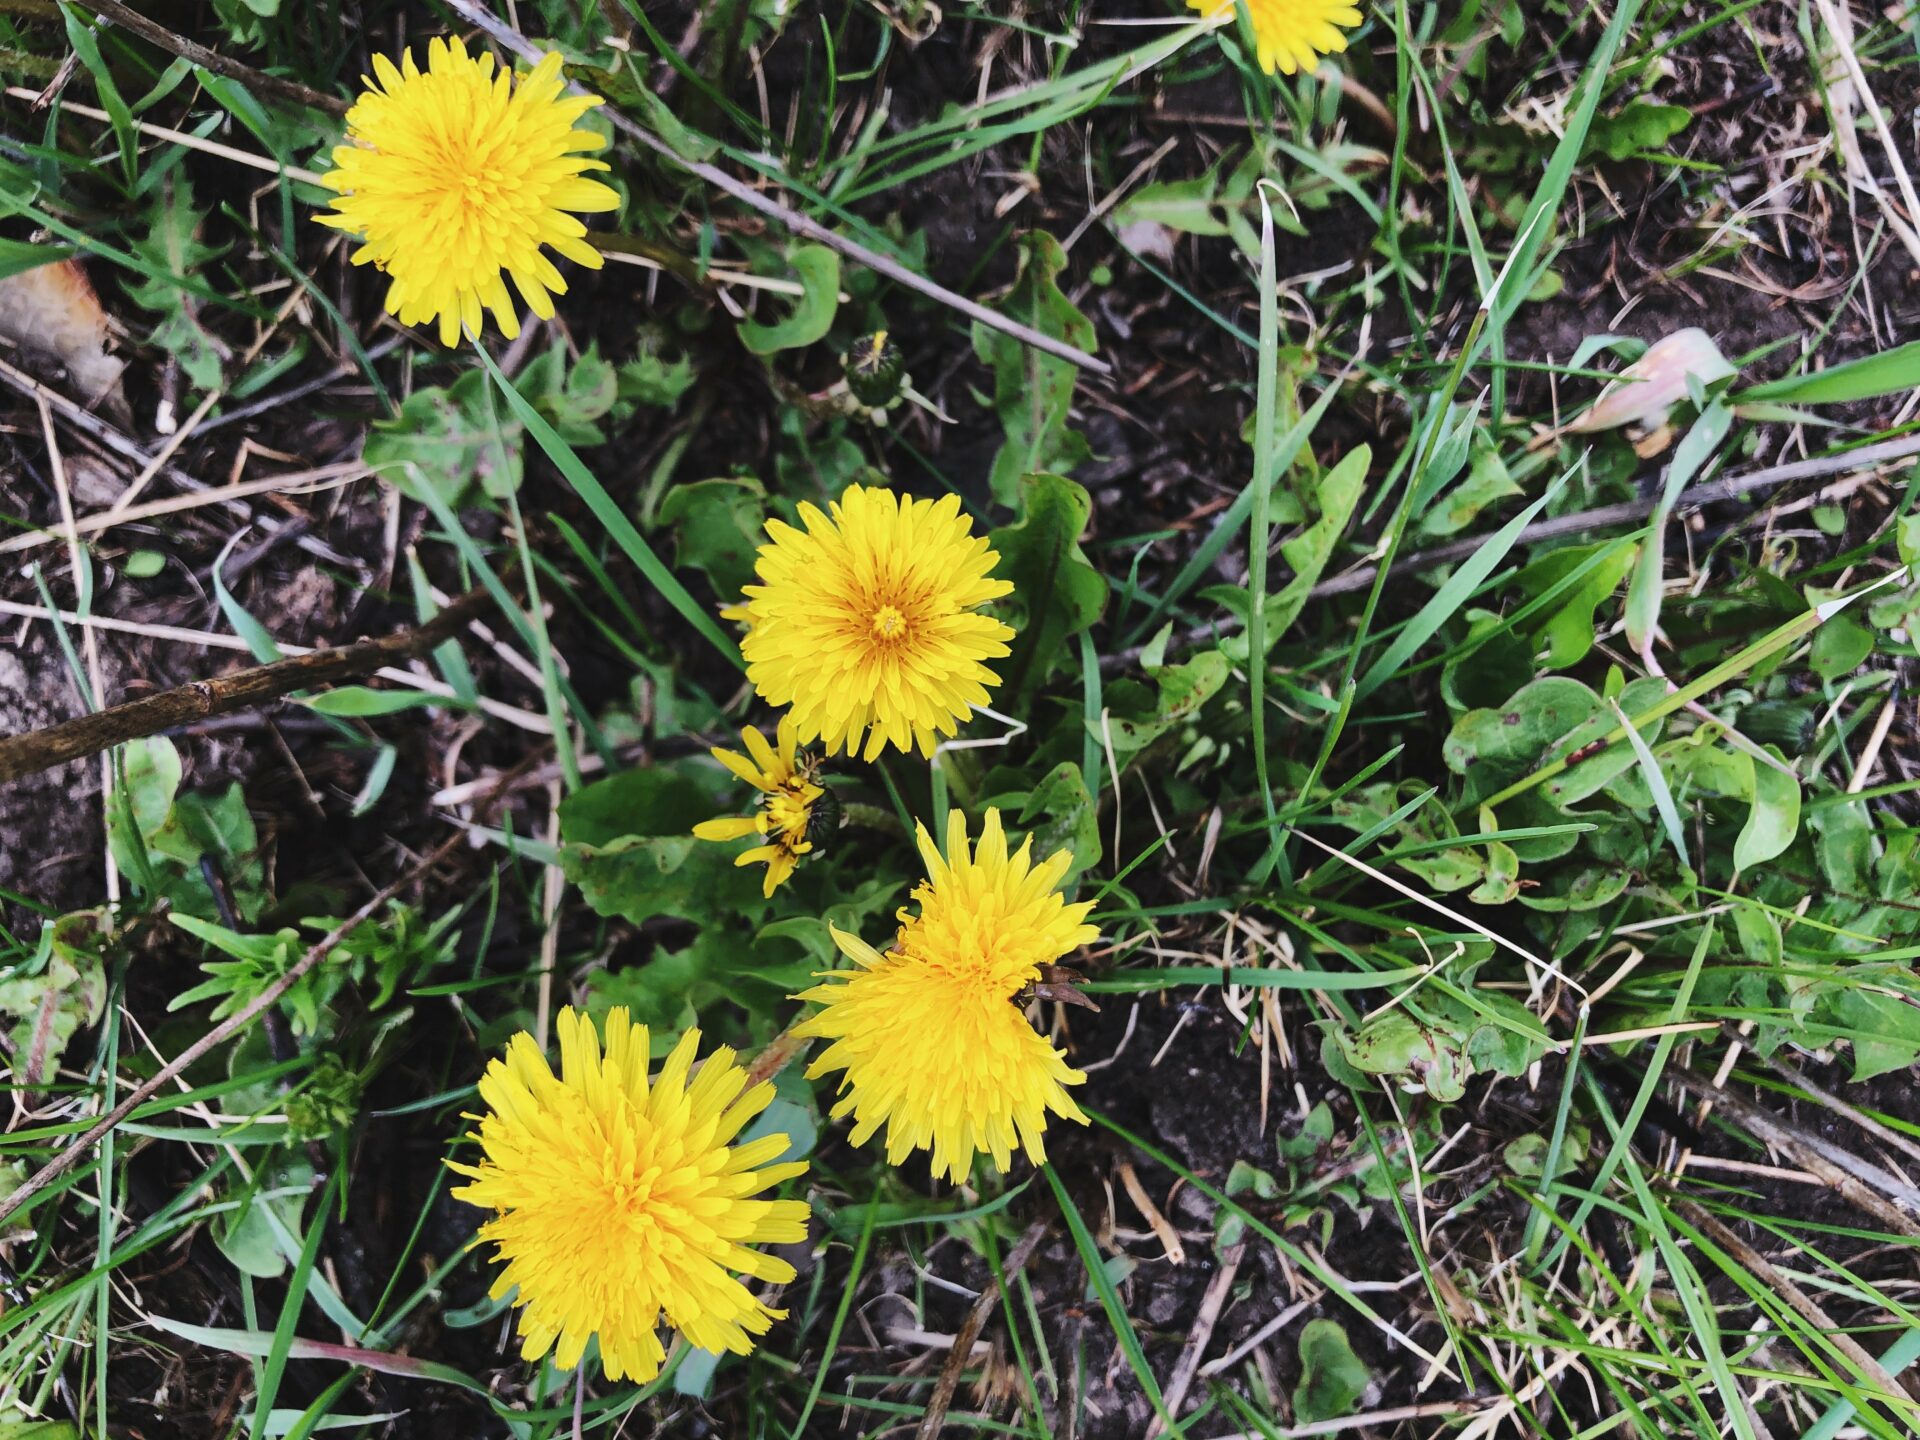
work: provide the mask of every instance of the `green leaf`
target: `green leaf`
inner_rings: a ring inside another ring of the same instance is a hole
[[[1156,676],[1158,689],[1157,700],[1143,712],[1131,711],[1111,714],[1106,727],[1110,732],[1116,761],[1122,765],[1171,730],[1193,718],[1203,705],[1220,691],[1232,673],[1232,662],[1220,650],[1207,651],[1182,664],[1160,667]]]
[[[1001,557],[994,576],[1014,583],[1012,603],[1021,613],[1003,679],[1013,693],[1027,693],[1042,683],[1068,639],[1090,626],[1099,616],[1107,598],[1107,581],[1087,560],[1078,542],[1091,515],[1092,503],[1083,487],[1056,474],[1025,475],[1019,484],[1023,522],[991,532],[990,543]]]
[[[1366,1364],[1355,1354],[1340,1322],[1324,1317],[1309,1321],[1300,1331],[1297,1344],[1303,1374],[1292,1395],[1296,1422],[1309,1425],[1341,1418],[1353,1414],[1373,1378]]]
[[[102,952],[108,934],[104,912],[82,910],[43,923],[40,951],[45,960],[36,968],[0,981],[0,1014],[13,1022],[9,1031],[13,1084],[31,1089],[51,1082],[67,1044],[80,1028],[97,1023],[105,1005],[107,984]]]
[[[1757,761],[1753,768],[1753,792],[1749,817],[1735,843],[1734,860],[1736,869],[1745,870],[1776,858],[1788,849],[1798,832],[1801,806],[1801,789],[1796,776]],[[1782,758],[1778,749],[1767,747],[1776,758]]]
[[[305,700],[306,707],[320,714],[341,717],[376,717],[414,709],[437,706],[460,708],[457,702],[447,697],[409,690],[381,691],[358,685],[342,687]]]
[[[1909,1069],[1920,1056],[1920,1008],[1899,996],[1862,986],[1853,986],[1832,995],[1829,1002],[1836,1023],[1846,1031],[1854,1050],[1854,1069],[1852,1078],[1856,1083],[1882,1074]]]
[[[1311,486],[1318,514],[1310,525],[1281,544],[1279,553],[1294,573],[1287,585],[1267,598],[1265,640],[1269,650],[1298,618],[1352,519],[1363,493],[1372,458],[1370,447],[1363,444],[1350,451]],[[1250,641],[1244,633],[1225,642],[1223,647],[1234,659],[1244,661]]]
[[[1640,154],[1662,151],[1669,141],[1685,129],[1693,117],[1690,110],[1682,106],[1633,101],[1615,115],[1595,119],[1589,132],[1586,155],[1601,154],[1614,161],[1621,161]]]
[[[203,244],[198,237],[204,215],[193,207],[192,189],[185,177],[177,174],[148,212],[145,236],[130,247],[151,278],[125,287],[134,304],[163,317],[146,339],[173,356],[192,385],[201,392],[219,386],[228,348],[199,322],[199,302],[182,283],[222,253],[220,248]]]
[[[0,280],[38,268],[44,265],[69,258],[75,253],[71,247],[41,244],[0,237]]]
[[[395,417],[375,423],[363,449],[363,462],[410,498],[419,498],[421,486],[430,486],[453,509],[465,502],[476,485],[486,495],[501,499],[517,491],[523,481],[523,426],[495,413],[488,392],[488,378],[483,371],[467,371],[450,387],[426,387],[406,397]]]
[[[840,261],[838,253],[821,245],[802,245],[787,256],[805,291],[786,318],[770,326],[747,320],[738,329],[743,344],[753,353],[763,355],[813,344],[826,336],[838,310],[840,282]]]
[[[1486,507],[1503,499],[1524,493],[1513,480],[1498,450],[1476,430],[1466,479],[1423,513],[1419,529],[1425,536],[1438,537],[1453,535],[1472,523]]]
[[[1811,644],[1808,662],[1811,669],[1824,679],[1832,681],[1852,675],[1874,651],[1873,632],[1849,614],[1838,614],[1827,620],[1816,633]]]
[[[1114,228],[1122,230],[1137,224],[1152,224],[1183,233],[1206,236],[1226,236],[1232,231],[1222,211],[1217,168],[1187,180],[1149,183],[1135,190],[1114,209],[1112,220]]]
[[[80,1432],[71,1422],[57,1421],[8,1419],[0,1421],[0,1440],[81,1440]]]
[[[704,571],[717,595],[729,601],[739,596],[744,586],[752,581],[759,547],[764,542],[768,503],[765,489],[756,478],[712,478],[679,485],[668,492],[658,510],[658,520],[675,531],[675,564]]]
[[[1847,403],[1920,389],[1920,341],[1912,341],[1887,351],[1823,369],[1754,386],[1729,397],[1733,403],[1741,405],[1764,402],[1809,405]]]
[[[1079,764],[1062,761],[1029,793],[1019,813],[1017,824],[1032,837],[1036,855],[1044,858],[1063,848],[1071,853],[1073,860],[1063,883],[1069,887],[1080,873],[1100,861],[1102,853],[1097,804],[1086,786]]]
[[[734,866],[739,846],[698,840],[691,834],[694,823],[718,815],[749,812],[757,796],[720,767],[702,760],[629,771],[583,787],[563,802],[560,815],[563,871],[596,912],[638,923],[659,915],[671,915],[704,925],[724,924],[738,917],[756,918],[768,908],[761,894],[761,869]]]
[[[1022,477],[1044,471],[1068,472],[1091,455],[1083,438],[1066,427],[1078,371],[1074,363],[1038,351],[1002,332],[975,322],[972,333],[975,353],[991,369],[994,379],[993,404],[1006,438],[995,458],[990,479],[992,495],[1002,504],[1015,506]],[[1067,263],[1057,239],[1037,230],[1020,237],[1018,252],[1019,271],[1011,293],[1001,307],[1004,313],[1047,335],[1089,352],[1095,344],[1094,327],[1057,286],[1056,279]]]
[[[1515,578],[1515,584],[1528,596],[1543,596],[1576,572],[1587,559],[1605,552],[1604,557],[1554,603],[1553,608],[1534,624],[1528,640],[1535,650],[1546,646],[1548,668],[1565,669],[1577,664],[1591,651],[1597,631],[1594,618],[1596,611],[1612,595],[1633,564],[1637,546],[1629,542],[1614,541],[1558,549],[1523,569]]]

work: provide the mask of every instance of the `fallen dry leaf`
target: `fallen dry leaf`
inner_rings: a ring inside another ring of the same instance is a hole
[[[129,414],[120,383],[127,362],[108,351],[111,325],[80,263],[72,258],[32,268],[0,280],[0,342],[16,347],[30,367],[59,382],[77,399],[91,406],[102,406],[124,422]]]
[[[1736,368],[1726,359],[1712,339],[1700,328],[1690,327],[1661,338],[1604,389],[1591,409],[1566,428],[1573,433],[1590,433],[1634,424],[1658,429],[1673,406],[1688,398],[1688,376],[1696,377],[1703,386],[1737,373]]]

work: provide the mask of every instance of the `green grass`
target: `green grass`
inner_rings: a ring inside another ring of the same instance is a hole
[[[1317,77],[1264,76],[1239,24],[1213,31],[1182,9],[788,6],[528,1],[502,8],[627,120],[906,269],[910,284],[805,251],[779,224],[606,125],[622,209],[595,222],[671,268],[570,271],[556,322],[523,342],[447,352],[381,318],[385,277],[348,264],[311,219],[338,122],[201,71],[78,6],[0,1],[0,76],[37,88],[73,55],[58,105],[0,101],[0,286],[79,254],[131,362],[124,400],[55,419],[62,473],[125,482],[209,396],[209,421],[330,382],[188,438],[143,496],[180,495],[181,510],[36,550],[0,584],[34,697],[62,714],[217,670],[196,630],[272,653],[393,628],[478,585],[495,599],[487,623],[431,657],[448,703],[387,685],[120,752],[110,825],[91,810],[101,762],[50,799],[46,864],[1,867],[0,991],[16,1106],[0,1144],[9,1189],[212,1024],[206,1003],[169,1010],[210,959],[169,911],[259,938],[352,908],[458,825],[475,841],[274,1015],[153,1099],[5,1224],[0,1401],[67,1438],[170,1423],[220,1436],[688,1433],[689,1416],[743,1438],[914,1434],[946,1369],[951,1434],[1328,1434],[1898,1438],[1920,1423],[1896,1377],[1916,1360],[1902,1096],[1920,1056],[1920,859],[1904,687],[1920,606],[1910,459],[1857,476],[1845,452],[1906,436],[1920,347],[1898,344],[1903,220],[1850,180],[1844,133],[1876,174],[1886,157],[1819,46],[1850,45],[1884,110],[1903,114],[1920,54],[1911,7],[1830,41],[1813,6],[1383,4]],[[1043,1185],[1025,1158],[958,1191],[847,1142],[828,1087],[782,1072],[777,1112],[808,1158],[813,1227],[771,1333],[739,1357],[688,1351],[645,1386],[523,1362],[441,1158],[461,1156],[486,1058],[566,1002],[757,1051],[782,1033],[812,972],[836,963],[820,917],[879,942],[919,875],[912,826],[990,806],[1074,857],[1103,938],[1080,962],[1100,1016],[1036,1001],[1033,1017],[1087,1067],[1089,1128],[1051,1125]],[[1019,556],[1017,671],[954,750],[825,769],[848,822],[770,903],[687,827],[747,803],[705,752],[774,717],[742,684],[736,602],[764,524],[872,479],[962,501]],[[329,0],[315,6],[211,5],[187,39],[339,97],[402,12]],[[1680,402],[1665,441],[1566,428],[1646,339],[1703,326],[1741,370]],[[2,394],[8,532],[46,530],[63,512],[35,405],[16,382]],[[217,503],[179,484],[361,454],[374,472],[321,496]],[[901,346],[914,394],[877,414],[845,401],[842,357],[882,328]],[[1023,348],[938,302],[938,283],[1112,364],[1110,380]],[[1038,469],[1085,482],[1087,532],[1042,534],[1018,481]],[[1822,473],[1690,516],[1691,488],[1806,456]],[[1346,1387],[1301,1344],[1307,1320],[1333,1321],[1367,1383]],[[410,40],[473,23],[476,6],[403,6]],[[1539,528],[1644,495],[1639,514],[1542,541]],[[952,1356],[953,1331],[992,1282],[981,1351]],[[1234,1246],[1247,1257],[1210,1323],[1198,1298]],[[55,1067],[27,1075],[36,1019],[58,1015]]]

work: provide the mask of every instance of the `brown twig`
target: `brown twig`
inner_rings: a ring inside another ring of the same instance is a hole
[[[0,1202],[0,1224],[12,1216],[75,1164],[101,1139],[143,1104],[216,1047],[246,1027],[280,999],[362,923],[376,915],[382,907],[416,879],[429,873],[443,858],[468,840],[463,830],[448,838],[422,861],[379,892],[310,949],[289,970],[241,1010],[226,1019],[177,1055]]]
[[[1101,375],[1112,374],[1111,366],[1088,353],[949,290],[884,255],[838,233],[712,165],[682,155],[660,137],[610,106],[606,116],[614,127],[670,163],[776,221],[795,234],[832,248],[862,265],[1028,345]],[[536,61],[546,52],[473,0],[447,0],[448,7],[521,57]]]
[[[1170,1416],[1177,1416],[1196,1375],[1245,1255],[1246,1245],[1242,1242],[1229,1248],[1222,1257],[1221,1265],[1208,1285],[1188,1341],[1176,1366],[1164,1395],[1165,1413]],[[1149,1440],[1165,1434],[1165,1422],[1157,1420],[1149,1432]]]
[[[299,83],[270,75],[227,57],[176,34],[116,0],[74,0],[77,6],[117,25],[156,46],[210,72],[239,81],[252,90],[339,116],[346,114],[347,102]]]
[[[1789,1156],[1798,1167],[1816,1176],[1855,1207],[1909,1238],[1920,1238],[1920,1191],[1883,1167],[1815,1134],[1794,1126],[1736,1091],[1722,1088],[1684,1069],[1669,1069],[1667,1076],[1698,1097],[1711,1101],[1768,1146]]]
[[[409,658],[433,648],[491,603],[487,591],[475,590],[457,600],[417,628],[239,671],[210,680],[202,680],[31,732],[0,739],[0,785],[145,736],[259,704],[297,691],[371,673],[394,660]]]
[[[999,1299],[1001,1288],[999,1280],[992,1280],[983,1290],[955,1335],[952,1347],[938,1377],[916,1433],[916,1440],[938,1440],[962,1372],[988,1315]],[[1009,1280],[1022,1270],[1047,1232],[1048,1222],[1040,1221],[1031,1225],[1009,1255],[1002,1269],[1002,1275]]]

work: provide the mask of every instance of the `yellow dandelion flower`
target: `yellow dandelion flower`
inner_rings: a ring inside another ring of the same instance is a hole
[[[1361,12],[1346,0],[1245,0],[1258,51],[1258,62],[1268,75],[1278,71],[1290,76],[1298,72],[1314,73],[1321,55],[1345,52],[1347,41],[1342,29],[1358,26],[1363,20]],[[1187,0],[1188,6],[1210,19],[1230,15],[1236,0]]]
[[[1099,936],[1085,920],[1092,903],[1067,904],[1056,890],[1073,860],[1066,849],[1034,864],[1031,836],[1011,855],[998,810],[989,810],[976,848],[970,849],[964,816],[956,809],[949,817],[944,859],[922,826],[917,839],[930,877],[913,891],[919,914],[902,909],[895,946],[883,956],[854,935],[834,929],[836,944],[860,968],[824,974],[823,983],[796,997],[822,1005],[795,1033],[833,1041],[808,1070],[809,1076],[844,1071],[834,1117],[853,1113],[852,1143],[861,1144],[885,1123],[887,1160],[898,1166],[914,1149],[930,1149],[932,1170],[964,1184],[976,1153],[989,1153],[998,1171],[1007,1171],[1016,1145],[1041,1164],[1048,1110],[1083,1124],[1087,1120],[1064,1089],[1085,1080],[1029,1022],[1014,997],[1050,964]]]
[[[824,513],[809,503],[798,507],[804,530],[770,519],[755,569],[760,583],[745,587],[746,601],[726,613],[749,626],[741,647],[751,682],[770,705],[789,706],[802,744],[823,738],[827,754],[854,753],[865,736],[865,759],[874,760],[889,744],[931,756],[940,736],[951,736],[1000,681],[985,661],[1006,656],[1013,630],[977,608],[1012,591],[1010,582],[988,578],[1000,559],[985,537],[976,537],[955,495],[931,502],[898,495],[884,488],[853,485]]]
[[[591,269],[601,266],[601,256],[584,241],[585,227],[569,213],[615,209],[617,193],[583,173],[609,167],[578,152],[600,149],[603,138],[575,123],[601,99],[587,96],[563,98],[562,56],[550,52],[515,85],[489,53],[469,58],[460,39],[432,41],[424,74],[406,54],[398,68],[382,54],[374,57],[375,78],[347,115],[347,143],[333,150],[334,168],[321,181],[340,196],[318,221],[360,238],[353,263],[375,265],[393,277],[384,308],[407,326],[437,319],[440,341],[452,347],[463,329],[478,337],[488,309],[508,339],[519,334],[519,320],[503,276],[509,276],[532,311],[544,320],[554,314],[551,296],[568,288],[542,246]]]
[[[491,1242],[505,1267],[490,1289],[494,1299],[517,1289],[523,1358],[533,1362],[553,1350],[555,1365],[573,1369],[596,1334],[607,1377],[645,1382],[657,1374],[665,1354],[657,1331],[662,1316],[700,1350],[746,1353],[784,1312],[770,1309],[731,1272],[780,1285],[795,1278],[790,1264],[746,1247],[805,1240],[808,1208],[804,1201],[751,1198],[805,1171],[804,1163],[769,1164],[788,1147],[784,1134],[730,1143],[774,1097],[771,1083],[746,1089],[747,1077],[728,1048],[715,1049],[690,1082],[700,1032],[685,1033],[649,1086],[649,1033],[618,1006],[607,1015],[604,1055],[591,1020],[568,1008],[557,1019],[562,1074],[556,1078],[531,1035],[521,1031],[478,1083],[487,1108],[476,1137],[484,1153],[478,1165],[448,1164],[474,1182],[453,1190],[455,1198],[496,1212],[473,1243]]]
[[[692,832],[699,839],[723,842],[758,834],[767,842],[741,852],[734,865],[766,864],[763,895],[768,898],[792,875],[800,857],[815,849],[811,837],[817,825],[833,824],[838,812],[832,796],[814,780],[815,768],[799,752],[796,723],[790,713],[780,720],[772,747],[757,728],[747,727],[741,733],[748,755],[716,747],[710,753],[725,767],[762,793],[759,811],[755,816],[718,818],[697,823]]]

